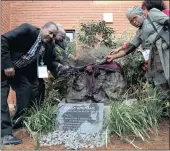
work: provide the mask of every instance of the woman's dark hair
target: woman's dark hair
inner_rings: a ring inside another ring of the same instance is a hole
[[[166,9],[165,4],[163,0],[144,0],[142,4],[142,8],[146,7],[147,10],[151,10],[152,8],[156,8],[160,10],[161,11],[165,9],[165,7]]]

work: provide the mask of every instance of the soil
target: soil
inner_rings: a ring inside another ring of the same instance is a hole
[[[149,150],[168,150],[170,149],[169,134],[169,119],[164,119],[160,124],[158,134],[158,136],[153,135],[155,134],[150,134],[151,138],[149,140],[145,141],[139,140],[135,140],[135,145],[137,145],[140,149]],[[33,140],[30,135],[29,135],[25,129],[21,129],[15,132],[14,131],[14,136],[15,136],[23,140],[23,144],[17,145],[5,145],[1,148],[4,150],[34,150],[34,144]],[[112,143],[108,143],[108,145],[106,146],[90,149],[92,148],[84,149],[85,150],[132,150],[136,149],[130,144],[126,142],[121,141],[119,137],[115,135],[112,135],[110,141]],[[64,146],[60,145],[56,146],[47,146],[49,147],[42,146],[41,145],[40,150],[66,150],[66,148]]]

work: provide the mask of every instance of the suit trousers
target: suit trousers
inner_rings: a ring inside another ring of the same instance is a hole
[[[12,126],[17,127],[21,126],[23,121],[22,122],[22,117],[25,109],[27,109],[32,105],[32,101],[36,100],[42,102],[44,99],[44,92],[38,91],[40,90],[40,86],[43,91],[45,91],[45,87],[44,83],[40,85],[39,83],[39,79],[37,77],[37,69],[36,62],[32,64],[27,66],[23,68],[15,70],[15,76],[10,78],[5,75],[3,70],[2,72],[1,70],[1,137],[5,136],[6,135],[12,134]],[[10,86],[12,87],[16,94],[16,104],[15,113],[11,121],[7,100],[9,92]]]

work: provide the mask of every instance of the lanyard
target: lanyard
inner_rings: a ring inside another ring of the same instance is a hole
[[[38,50],[37,60],[37,64],[39,67],[39,57],[41,57],[40,64],[42,67],[44,64],[43,59],[45,52],[45,46],[42,44],[40,47],[39,52]]]
[[[40,65],[43,66],[44,64],[43,60],[44,54],[44,52],[41,56],[41,58]]]

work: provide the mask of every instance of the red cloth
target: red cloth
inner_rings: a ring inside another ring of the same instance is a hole
[[[122,74],[124,77],[123,72],[123,70],[121,66],[118,62],[114,61],[113,62],[107,63],[105,63],[101,65],[87,65],[86,69],[85,67],[86,87],[86,96],[90,97],[94,97],[92,96],[98,91],[99,87],[97,82],[96,81],[96,75],[99,71],[99,69],[102,70],[114,72],[118,72]]]
[[[102,64],[104,65],[98,65],[98,67],[99,69],[108,71],[117,72],[121,73],[123,76],[123,71],[122,67],[118,62],[114,61],[113,62]]]
[[[121,66],[118,62],[114,61],[113,62],[107,63],[105,63],[101,65],[89,65],[85,68],[85,72],[86,71],[89,73],[93,73],[93,69],[97,67],[99,69],[107,71],[118,72],[122,74],[123,74],[123,70]]]
[[[148,62],[149,61],[145,61],[143,67],[144,70],[147,70]]]

